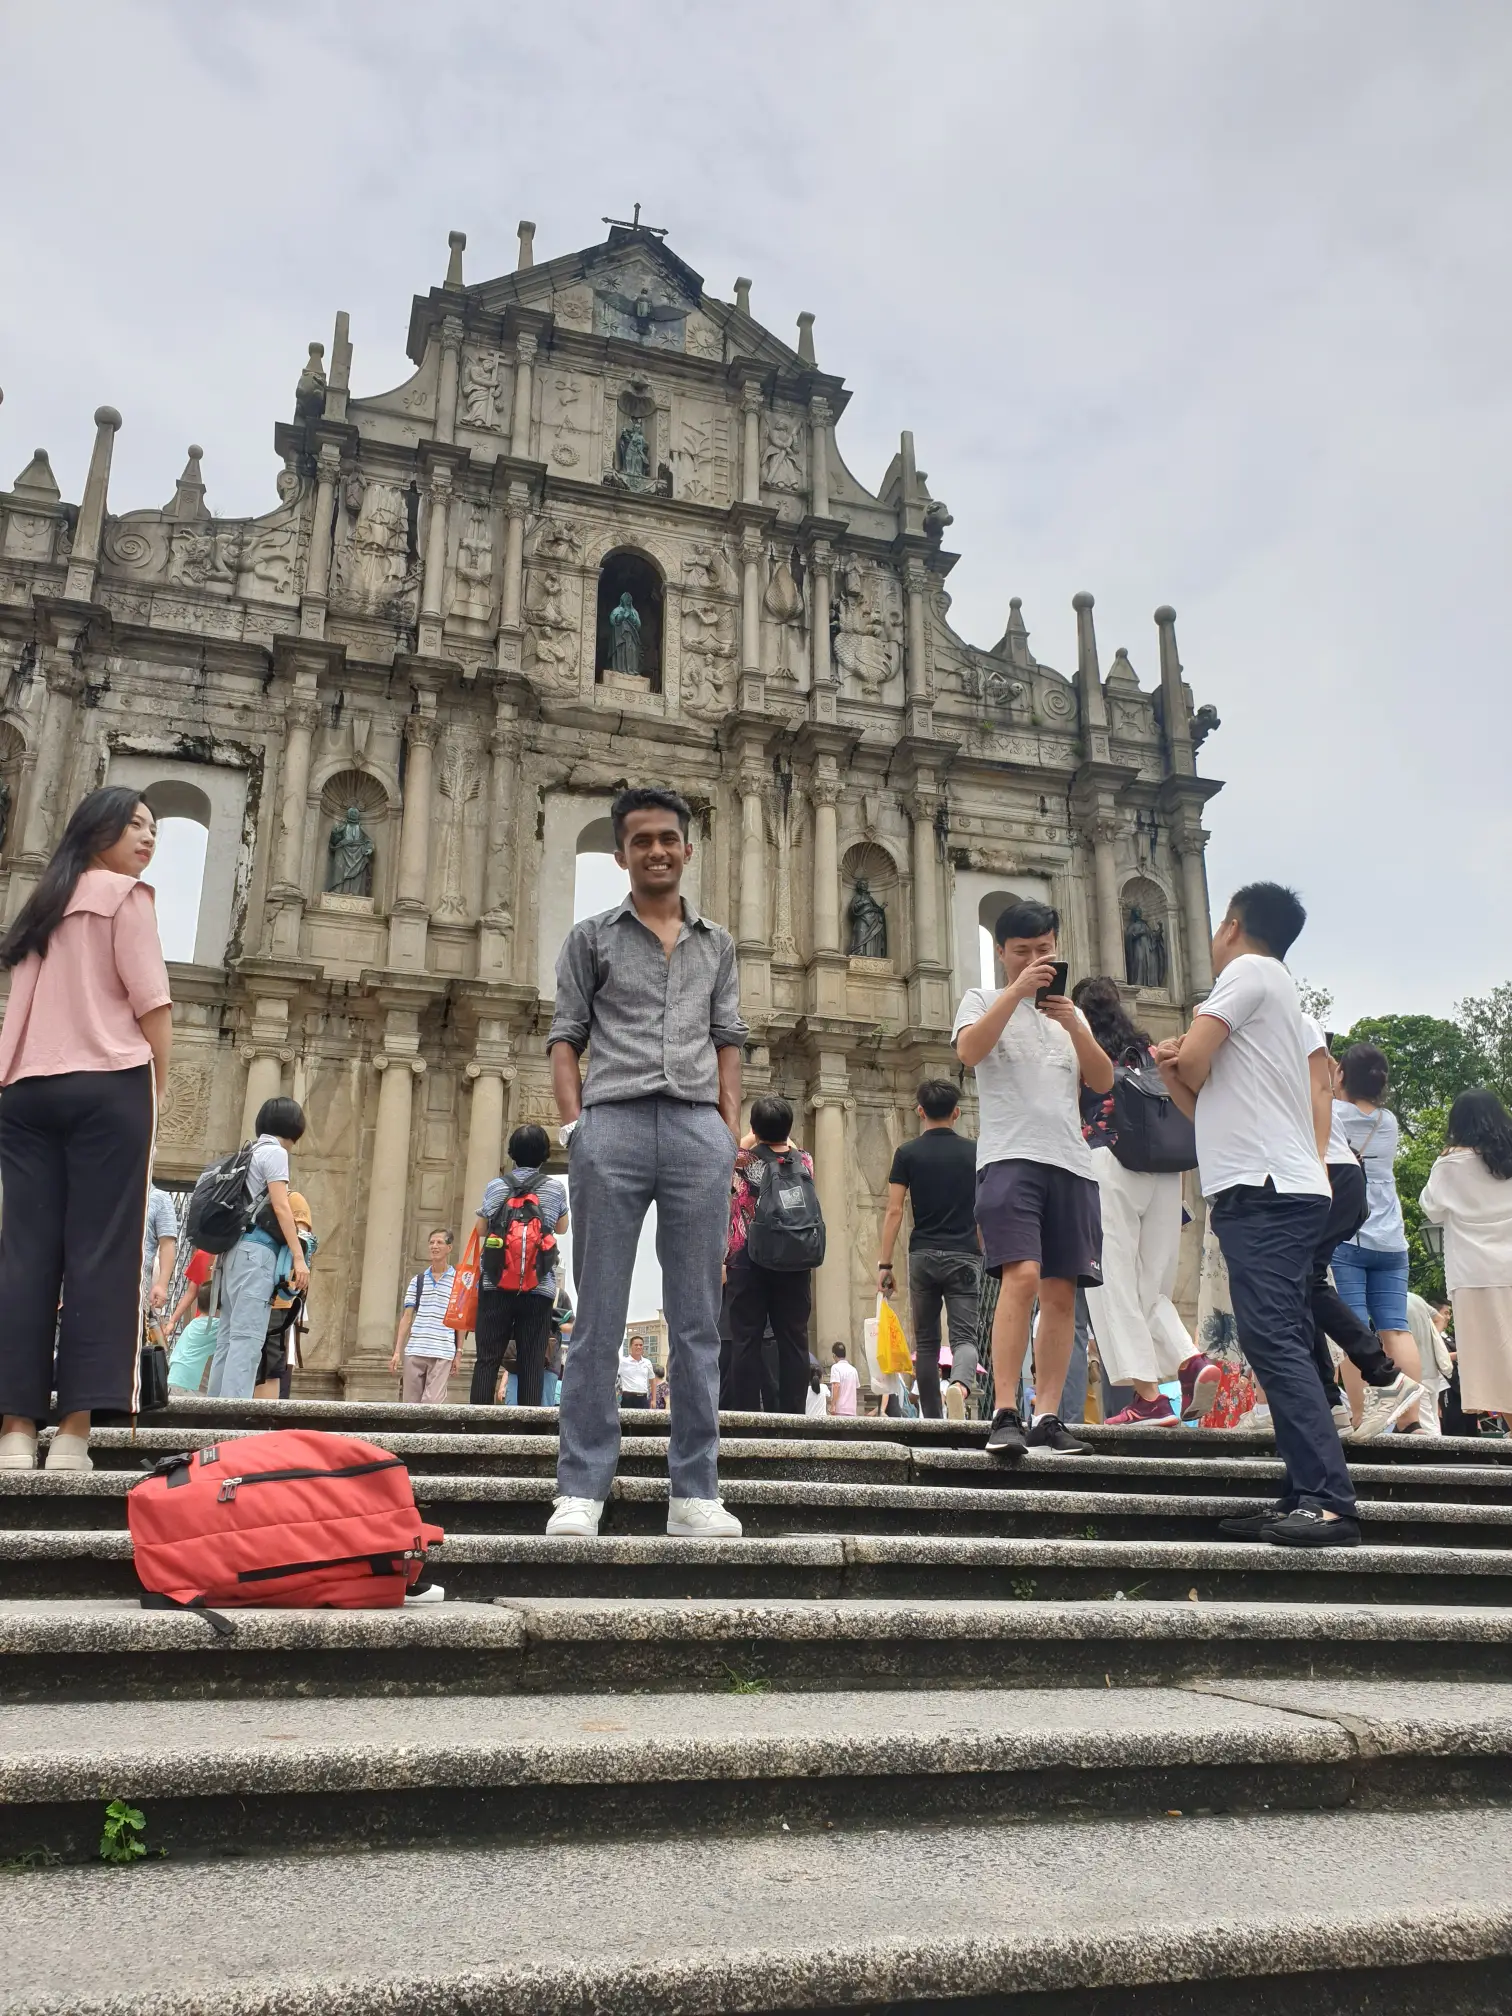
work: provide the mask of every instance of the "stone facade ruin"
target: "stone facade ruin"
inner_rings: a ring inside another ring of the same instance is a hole
[[[160,1127],[159,1170],[182,1181],[242,1137],[263,1097],[290,1091],[310,1115],[296,1170],[321,1232],[307,1391],[361,1397],[391,1389],[386,1367],[402,1280],[434,1223],[466,1223],[515,1123],[556,1122],[543,1043],[579,850],[608,847],[608,805],[625,781],[669,783],[695,807],[692,899],[736,934],[750,1038],[744,1083],[791,1097],[815,1160],[831,1238],[816,1294],[815,1344],[856,1338],[869,1306],[887,1171],[922,1075],[960,1075],[948,1039],[955,1000],[980,978],[980,929],[1015,892],[1059,906],[1071,972],[1126,974],[1127,947],[1162,984],[1128,989],[1139,1019],[1172,1031],[1210,984],[1202,808],[1219,785],[1196,775],[1193,749],[1216,717],[1192,712],[1169,607],[1156,610],[1149,684],[1121,650],[1103,678],[1089,594],[1075,597],[1075,671],[1068,677],[1035,658],[1016,597],[996,646],[969,645],[950,626],[948,512],[931,494],[907,432],[874,495],[846,467],[835,434],[850,392],[816,362],[811,315],[791,347],[752,319],[748,281],[725,303],[652,230],[635,224],[586,250],[536,265],[527,225],[515,273],[467,286],[457,232],[445,282],[412,303],[408,381],[375,397],[355,395],[347,315],[299,376],[292,419],[275,426],[277,505],[257,519],[212,517],[197,446],[165,507],[114,512],[107,485],[118,413],[102,407],[82,502],[66,505],[41,450],[0,498],[0,902],[14,915],[82,792],[107,779],[139,785],[159,814],[196,818],[209,834],[193,963],[173,967],[177,1051]]]

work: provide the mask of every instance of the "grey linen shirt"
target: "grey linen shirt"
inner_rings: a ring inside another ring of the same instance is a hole
[[[702,917],[683,899],[684,920],[669,959],[655,933],[638,918],[628,895],[620,906],[574,924],[557,960],[555,1010],[546,1048],[565,1041],[580,1054],[590,1048],[583,1104],[610,1103],[660,1095],[698,1104],[718,1103],[718,1049],[745,1045],[749,1031],[739,1012],[737,960],[731,935]]]

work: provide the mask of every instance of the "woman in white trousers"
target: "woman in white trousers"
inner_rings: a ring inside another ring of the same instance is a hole
[[[1082,1117],[1100,1193],[1103,1231],[1102,1286],[1087,1288],[1087,1301],[1101,1364],[1109,1384],[1133,1386],[1137,1399],[1107,1425],[1173,1425],[1180,1419],[1200,1419],[1218,1398],[1220,1368],[1196,1349],[1172,1301],[1182,1230],[1182,1179],[1178,1173],[1153,1174],[1126,1169],[1114,1154],[1113,1096],[1082,1092]],[[1150,1039],[1128,1019],[1116,983],[1100,976],[1079,983],[1073,997],[1100,1044],[1115,1063],[1149,1059]],[[1171,1379],[1181,1382],[1180,1415],[1158,1388]]]

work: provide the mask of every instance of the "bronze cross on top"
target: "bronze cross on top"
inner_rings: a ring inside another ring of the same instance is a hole
[[[659,227],[643,226],[640,221],[641,204],[637,201],[633,207],[633,215],[632,220],[615,219],[606,215],[601,221],[614,227],[636,230],[644,230],[651,235],[664,239],[670,227]]]

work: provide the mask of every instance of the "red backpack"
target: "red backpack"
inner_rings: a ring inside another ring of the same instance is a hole
[[[482,1278],[490,1287],[523,1291],[538,1287],[544,1258],[548,1269],[557,1244],[555,1234],[544,1222],[538,1196],[533,1192],[510,1192],[490,1217],[482,1248]]]
[[[308,1430],[288,1430],[230,1440],[165,1459],[128,1491],[127,1512],[137,1572],[145,1591],[173,1605],[371,1608],[398,1607],[422,1571],[428,1546],[443,1540],[442,1530],[421,1520],[403,1460],[362,1440]]]

